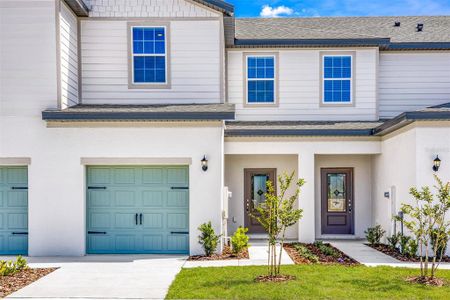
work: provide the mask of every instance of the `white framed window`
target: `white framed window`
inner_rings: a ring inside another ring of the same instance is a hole
[[[169,26],[165,24],[161,25],[133,24],[128,23],[129,37],[129,88],[170,88],[169,51],[169,44],[168,40],[169,30]]]
[[[277,69],[276,65],[277,61],[276,55],[270,54],[249,54],[245,56],[245,72],[246,76],[245,81],[246,93],[245,97],[247,105],[260,104],[276,104],[277,100],[277,84],[276,80],[277,76]]]
[[[353,72],[354,56],[350,54],[324,54],[322,57],[322,96],[321,94],[322,104],[353,104]]]

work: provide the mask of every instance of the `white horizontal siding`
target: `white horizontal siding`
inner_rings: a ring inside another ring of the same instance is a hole
[[[377,51],[373,49],[356,50],[355,83],[356,87],[354,100],[355,105],[350,107],[321,107],[320,84],[320,50],[279,50],[279,107],[244,107],[244,89],[243,56],[244,51],[228,51],[228,101],[236,105],[237,116],[238,120],[373,120],[377,119],[376,92],[376,79]],[[255,52],[251,50],[246,52]]]
[[[128,89],[128,58],[127,21],[83,20],[81,24],[82,87],[83,103],[88,104],[160,104],[189,103],[219,103],[221,99],[221,60],[220,25],[219,20],[185,21],[171,21],[170,30],[170,67],[171,87],[167,89]]]
[[[90,15],[92,17],[214,17],[219,16],[219,13],[211,9],[188,0],[91,0]]]
[[[390,118],[400,114],[406,111],[411,111],[439,104],[450,102],[450,53],[427,52],[425,53],[381,53],[380,58],[379,85],[379,109],[381,118]]]
[[[77,18],[67,6],[61,1],[60,20],[60,47],[61,69],[61,104],[62,108],[75,105],[79,103],[78,70],[78,37]]]

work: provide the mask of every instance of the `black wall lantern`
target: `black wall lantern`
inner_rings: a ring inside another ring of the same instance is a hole
[[[438,155],[437,155],[433,162],[433,171],[436,172],[439,170],[441,164],[441,160],[439,159]]]
[[[208,169],[208,161],[205,155],[204,155],[203,159],[201,161],[202,169],[203,171],[207,171]]]

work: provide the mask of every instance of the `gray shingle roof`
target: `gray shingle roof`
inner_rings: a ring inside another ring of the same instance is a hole
[[[172,105],[81,105],[81,104],[61,110],[46,110],[42,112],[42,119],[50,121],[83,121],[96,120],[100,121],[111,120],[179,120],[232,120],[235,116],[235,112],[234,105],[230,104],[194,104]]]
[[[330,17],[308,18],[236,18],[236,39],[337,39],[371,39],[390,38],[392,43],[431,42],[450,42],[450,16],[405,16],[401,17]],[[419,22],[424,25],[422,32],[418,32],[416,27]],[[401,22],[399,27],[394,26],[395,22]]]

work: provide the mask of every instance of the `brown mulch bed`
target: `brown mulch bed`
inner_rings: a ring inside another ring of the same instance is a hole
[[[297,279],[295,278],[297,277],[290,275],[280,275],[282,274],[274,276],[265,275],[257,276],[259,277],[255,278],[255,282],[283,282],[293,280]]]
[[[345,254],[343,252],[327,243],[324,244],[334,249],[338,254],[339,252],[339,257],[330,256],[326,255],[318,248],[314,244],[310,244],[296,243],[304,246],[308,249],[315,255],[318,257],[319,261],[318,263],[323,264],[338,264],[350,266],[353,265],[359,265],[359,262],[358,262]],[[291,258],[296,264],[310,264],[314,263],[304,257],[298,253],[294,246],[296,244],[285,244],[284,248]]]
[[[56,270],[55,268],[42,268],[40,269],[28,269],[20,271],[10,276],[0,276],[0,298],[3,298],[12,293],[24,287]]]
[[[403,262],[420,262],[420,258],[418,257],[412,257],[406,256],[400,253],[399,249],[394,249],[389,246],[385,244],[374,244],[376,245],[365,244],[368,246],[383,253]],[[441,262],[444,262],[449,263],[450,261],[450,257],[448,256],[444,256]],[[431,262],[432,258],[430,258]]]
[[[212,254],[214,255],[208,257],[203,255],[191,256],[187,259],[190,261],[203,261],[220,260],[224,260],[245,259],[249,259],[249,256],[248,249],[245,250],[241,253],[237,255],[233,254],[230,248],[229,247],[225,247],[222,253],[223,254]]]
[[[440,278],[427,278],[419,276],[420,277],[411,277],[406,279],[407,282],[420,284],[428,286],[434,286],[441,287],[447,283],[442,279]]]

